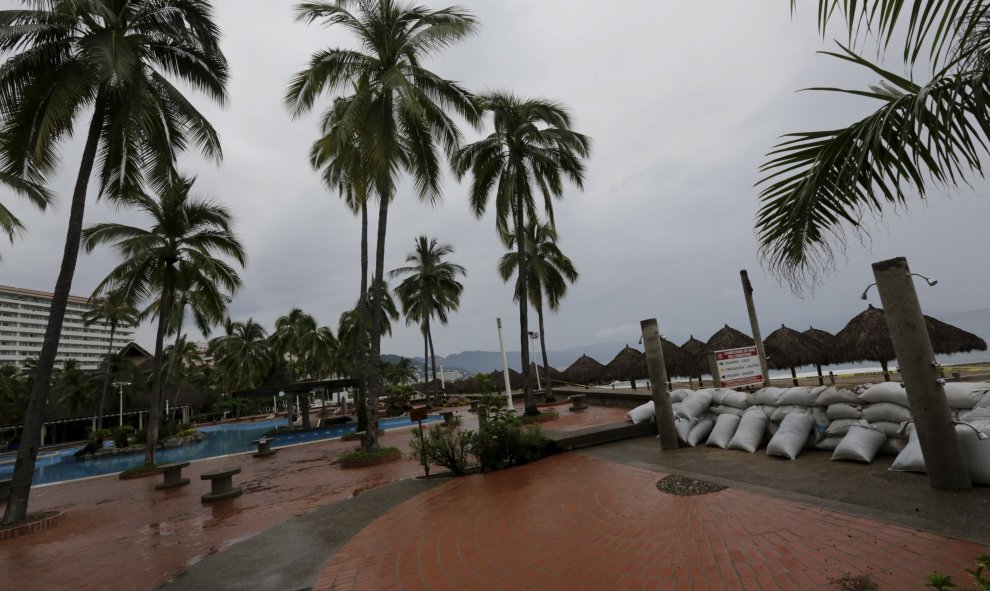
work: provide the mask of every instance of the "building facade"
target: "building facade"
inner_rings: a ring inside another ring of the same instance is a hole
[[[15,365],[22,366],[27,358],[37,358],[40,353],[48,320],[52,297],[51,293],[0,285],[0,365]],[[110,345],[110,325],[98,322],[86,327],[82,315],[89,310],[88,298],[70,295],[64,320],[56,362],[59,366],[67,359],[76,359],[82,369],[92,370],[98,368]],[[113,351],[118,350],[134,338],[134,326],[118,326],[113,339]]]

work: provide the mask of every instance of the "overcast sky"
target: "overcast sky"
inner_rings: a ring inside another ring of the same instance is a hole
[[[601,342],[637,342],[640,319],[656,317],[665,336],[679,343],[693,335],[704,340],[726,322],[749,333],[738,271],[749,269],[764,336],[782,323],[803,330],[811,324],[834,331],[866,306],[858,296],[872,280],[870,262],[906,255],[913,271],[937,277],[938,287],[918,286],[923,308],[936,315],[985,308],[990,276],[984,269],[990,204],[983,181],[945,196],[933,192],[928,203],[912,202],[910,213],[890,214],[875,222],[868,245],[853,239],[834,273],[815,293],[799,299],[761,269],[753,227],[757,204],[758,167],[781,134],[844,126],[868,113],[870,103],[847,97],[795,91],[815,84],[862,88],[875,78],[815,52],[835,46],[818,35],[811,0],[792,18],[785,0],[577,2],[573,0],[473,0],[460,3],[480,19],[479,33],[427,64],[435,72],[477,91],[497,88],[560,100],[570,108],[576,129],[594,138],[584,191],[569,186],[555,209],[561,245],[581,274],[558,312],[545,319],[550,350]],[[275,319],[296,305],[335,329],[340,313],[357,301],[359,222],[319,181],[306,156],[317,131],[316,116],[292,121],[281,101],[287,82],[317,49],[351,44],[346,31],[294,23],[289,2],[273,0],[219,0],[214,4],[231,70],[230,105],[221,110],[193,92],[192,100],[210,117],[221,137],[226,158],[219,169],[192,155],[183,160],[182,171],[199,175],[194,192],[230,204],[249,255],[243,284],[231,307],[234,320],[252,317],[270,329]],[[466,187],[447,175],[442,206],[420,204],[407,183],[402,186],[390,214],[385,269],[400,267],[416,236],[424,234],[455,246],[453,260],[468,268],[460,311],[434,335],[438,355],[498,347],[494,318],[502,316],[508,348],[518,349],[518,316],[510,288],[494,270],[502,251],[491,215],[479,220],[468,210]],[[69,197],[81,150],[77,142],[64,146],[63,173],[53,180],[58,206],[42,215],[7,193],[2,198],[28,226],[27,234],[13,245],[0,244],[0,283],[51,292],[61,259]],[[80,257],[72,293],[86,296],[116,262],[108,248]],[[421,356],[422,342],[418,329],[399,323],[382,352]],[[121,220],[140,225],[140,216],[94,204],[92,190],[85,223]],[[138,342],[151,347],[154,331],[141,327]],[[900,72],[896,55],[887,62]]]

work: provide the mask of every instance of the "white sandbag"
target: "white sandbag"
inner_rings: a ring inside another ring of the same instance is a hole
[[[871,423],[883,421],[899,423],[911,420],[912,418],[909,408],[897,404],[886,402],[866,404],[862,410],[862,419]]]
[[[825,434],[830,437],[836,436],[843,437],[845,436],[851,426],[859,424],[862,421],[855,419],[840,419],[830,422]]]
[[[830,420],[845,419],[859,419],[862,415],[862,405],[845,402],[829,404],[827,410],[827,415]]]
[[[755,405],[746,410],[758,410],[761,412],[769,419],[773,414],[776,411],[777,407],[772,405]]]
[[[771,414],[770,419],[772,422],[781,423],[788,414],[794,411],[802,411],[806,409],[806,407],[794,405],[778,406]]]
[[[727,448],[735,433],[741,421],[741,417],[733,414],[722,414],[717,417],[713,430],[706,442],[706,446],[718,447],[723,449]]]
[[[686,398],[694,392],[689,389],[676,389],[669,392],[671,402],[681,402]]]
[[[809,409],[814,422],[814,433],[817,439],[825,437],[827,429],[831,422],[827,416],[825,408],[816,406]]]
[[[726,405],[715,406],[709,407],[709,411],[717,415],[726,414],[732,414],[741,417],[744,412],[744,409],[738,408],[732,406]]]
[[[790,387],[781,396],[779,400],[779,406],[792,405],[806,407],[815,406],[819,393],[825,388],[817,387]]]
[[[990,407],[986,408],[978,407],[960,415],[959,420],[971,423],[990,422]]]
[[[873,384],[860,395],[861,400],[866,403],[877,403],[884,402],[898,404],[904,407],[909,406],[906,390],[897,382],[882,382],[884,383]]]
[[[696,423],[697,419],[691,419],[677,418],[674,422],[675,429],[679,440],[684,443],[687,443],[690,432],[692,428]]]
[[[733,390],[728,390],[724,389],[720,391],[725,393],[720,403],[722,405],[744,410],[755,403],[755,397],[744,392]]]
[[[827,406],[839,403],[851,403],[856,404],[860,403],[860,398],[856,393],[850,390],[833,386],[828,386],[825,390],[820,393],[815,404],[817,406]]]
[[[817,442],[814,447],[818,450],[829,451],[834,451],[843,438],[842,436],[830,436],[822,439]]]
[[[816,446],[820,440],[814,429],[809,433],[809,434],[803,446],[803,449],[807,450],[816,448]]]
[[[626,417],[636,424],[654,419],[655,411],[654,403],[652,400],[644,404],[636,407],[626,413]]]
[[[721,405],[726,395],[734,390],[727,388],[714,388],[709,391],[712,397],[711,405]]]
[[[867,425],[853,425],[836,448],[830,460],[855,461],[859,462],[870,463],[886,440],[886,436],[882,432]]]
[[[908,434],[902,428],[903,423],[898,423],[882,421],[874,422],[869,424],[884,433],[886,437],[896,439],[907,440]]]
[[[881,447],[877,455],[892,456],[896,456],[900,454],[907,445],[907,441],[904,439],[896,439],[888,438]]]
[[[944,385],[944,389],[950,408],[961,409],[971,409],[982,403],[988,390],[990,390],[990,384],[982,383],[960,382],[951,382]]]
[[[916,432],[912,431],[905,447],[898,455],[895,459],[889,470],[893,471],[912,472],[926,472],[925,464],[918,437]]]
[[[781,423],[779,428],[768,444],[767,449],[767,455],[784,457],[791,460],[795,459],[808,440],[814,428],[814,420],[809,412],[798,410],[787,414]]]
[[[706,441],[713,429],[715,422],[713,418],[709,417],[705,417],[698,420],[696,424],[692,428],[687,439],[687,444],[692,447],[696,447],[700,443]]]
[[[753,453],[759,448],[762,442],[769,420],[763,412],[756,410],[748,410],[744,414],[740,421],[740,424],[728,446],[729,449],[736,449]]]
[[[780,423],[769,421],[766,427],[765,434],[768,438],[772,438],[777,432],[779,428]]]
[[[675,414],[679,417],[690,420],[699,418],[708,408],[711,404],[712,400],[712,393],[708,390],[698,390],[684,400],[682,402]]]
[[[983,400],[976,405],[975,408],[985,408],[990,409],[990,393],[989,393],[983,397]]]
[[[968,468],[970,479],[973,484],[990,485],[990,439],[979,439],[978,431],[983,432],[969,425],[957,424],[956,431],[964,461]]]
[[[779,400],[787,390],[786,388],[768,387],[758,391],[755,396],[755,403],[758,405],[764,405],[777,406],[780,404]]]

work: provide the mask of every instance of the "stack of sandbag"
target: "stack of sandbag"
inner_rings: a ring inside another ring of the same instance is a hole
[[[802,449],[814,447],[825,435],[829,422],[822,400],[823,396],[827,399],[843,400],[856,396],[851,393],[841,395],[833,394],[837,389],[830,386],[794,387],[789,388],[769,387],[757,391],[753,397],[753,408],[763,413],[766,419],[764,437],[768,442],[767,454],[794,459]],[[792,420],[788,419],[792,414],[796,418]]]

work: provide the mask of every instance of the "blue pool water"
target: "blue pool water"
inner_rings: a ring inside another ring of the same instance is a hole
[[[159,463],[179,462],[219,456],[256,450],[256,445],[251,442],[278,426],[287,425],[285,418],[275,420],[200,427],[199,430],[208,434],[208,439],[199,443],[157,452],[156,458]],[[34,484],[44,484],[119,472],[142,465],[144,460],[144,454],[130,454],[94,460],[77,461],[73,455],[78,448],[60,450],[54,454],[41,453],[36,463]],[[270,446],[275,447],[335,438],[356,431],[356,422],[298,433],[279,434]],[[380,428],[387,429],[412,425],[409,417],[381,419]],[[13,455],[2,459],[12,461],[0,465],[0,479],[9,479],[13,471]],[[423,422],[434,422],[440,420],[439,416],[428,416]]]

